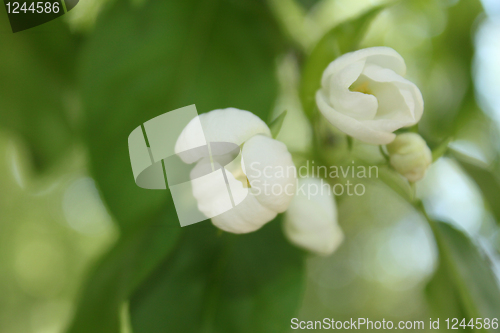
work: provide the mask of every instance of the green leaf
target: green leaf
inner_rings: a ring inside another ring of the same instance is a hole
[[[440,254],[438,270],[427,290],[434,293],[432,300],[441,299],[437,305],[441,307],[442,315],[452,315],[452,310],[455,315],[462,313],[468,318],[496,318],[500,312],[500,292],[497,280],[492,270],[490,262],[472,241],[462,232],[447,223],[441,222],[431,222],[431,226],[434,233]],[[453,306],[449,304],[454,298],[460,303]],[[453,297],[450,299],[443,299],[443,297]]]
[[[450,283],[453,279],[452,274],[444,264],[439,264],[437,269],[432,278],[428,283],[426,287],[425,292],[433,320],[440,318],[441,321],[447,318],[467,318],[466,314],[462,304],[460,301],[460,296],[456,287]],[[440,260],[442,263],[445,259],[441,257]],[[439,324],[443,325],[444,323]]]
[[[272,137],[275,138],[278,136],[283,124],[285,118],[287,114],[287,110],[286,110],[283,112],[275,119],[269,124],[269,127],[271,131]]]
[[[183,332],[187,333],[212,332],[222,333],[227,332],[249,333],[284,332],[289,329],[290,320],[295,315],[302,296],[305,281],[302,252],[291,245],[285,240],[279,222],[274,220],[255,233],[240,235],[225,233],[218,237],[216,229],[197,225],[187,229],[179,246],[152,277],[144,283],[132,298],[130,303],[132,324],[134,333],[167,332]]]
[[[57,19],[40,26],[19,33],[13,34],[10,29],[5,6],[0,6],[0,66],[0,128],[9,130],[21,136],[30,150],[34,166],[39,171],[43,171],[52,166],[68,149],[73,141],[75,132],[75,123],[71,121],[70,113],[75,113],[76,103],[77,98],[75,93],[76,79],[74,67],[76,56],[77,45],[75,37],[71,35],[68,27],[61,19]]]
[[[488,207],[495,217],[497,223],[500,223],[500,207],[499,203],[500,183],[499,177],[491,170],[473,163],[463,155],[455,151],[454,150],[453,155],[462,168],[472,179],[478,186]]]
[[[321,87],[321,76],[327,65],[341,55],[356,50],[374,18],[388,5],[374,7],[359,17],[341,24],[335,27],[325,34],[315,47],[307,59],[303,68],[300,91],[300,97],[306,115],[311,119],[315,106],[315,97],[316,91]]]
[[[447,8],[447,24],[445,30],[440,34],[432,39],[432,66],[426,77],[430,80],[420,85],[425,103],[425,111],[420,124],[431,134],[435,141],[440,141],[444,138],[459,136],[462,128],[470,125],[471,117],[482,112],[475,101],[475,90],[472,64],[475,48],[473,29],[478,26],[478,17],[483,11],[481,0],[463,0],[455,2]],[[448,89],[454,93],[443,97],[442,86],[436,86],[436,82],[444,82],[449,85]],[[438,72],[441,81],[437,81],[431,71]]]
[[[128,1],[119,1],[100,17],[93,32],[88,41],[83,47],[79,69],[86,113],[85,137],[91,158],[91,169],[106,202],[124,230],[143,220],[142,216],[160,208],[167,200],[166,191],[141,190],[134,182],[128,152],[127,139],[132,130],[147,120],[164,113],[187,105],[196,104],[199,113],[226,107],[235,107],[251,111],[267,120],[277,93],[277,84],[275,76],[275,58],[282,44],[276,25],[266,6],[260,1],[204,1],[187,0],[183,1],[149,1],[137,8]]]
[[[312,7],[321,1],[317,0],[298,0],[298,1],[304,8],[308,10],[312,8]]]
[[[72,333],[120,333],[120,310],[123,304],[130,296],[137,286],[143,282],[157,266],[165,256],[174,246],[180,232],[180,227],[176,219],[173,204],[171,204],[166,211],[154,218],[147,217],[143,219],[150,222],[139,225],[134,231],[123,236],[118,242],[100,261],[95,268],[84,288],[81,297],[75,316],[67,332]]]

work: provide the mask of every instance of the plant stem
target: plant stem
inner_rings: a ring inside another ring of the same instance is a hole
[[[347,143],[349,152],[352,152],[354,141],[353,143],[353,138],[351,136],[347,135]]]
[[[381,154],[384,158],[388,164],[390,162],[390,158],[389,156],[384,150],[382,145],[379,145],[379,150]]]

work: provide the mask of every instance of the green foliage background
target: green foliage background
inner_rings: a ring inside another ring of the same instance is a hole
[[[485,15],[479,0],[407,0],[394,3],[330,0],[317,1],[263,0],[106,1],[84,0],[67,16],[23,32],[11,34],[4,8],[0,8],[0,257],[0,332],[66,332],[70,333],[165,332],[289,332],[291,317],[306,320],[365,318],[412,321],[433,318],[500,318],[499,263],[500,239],[496,222],[500,221],[498,147],[491,143],[497,132],[493,121],[478,106],[473,70],[474,42],[473,33]],[[281,134],[299,165],[307,158],[326,165],[381,164],[378,151],[356,141],[349,152],[346,137],[319,117],[313,101],[324,67],[338,56],[355,49],[378,45],[391,46],[407,60],[410,78],[421,88],[425,102],[424,118],[417,129],[449,172],[454,169],[468,186],[464,190],[477,200],[482,216],[473,232],[438,213],[429,192],[433,179],[418,185],[416,200],[409,184],[391,170],[381,166],[380,180],[366,180],[367,195],[360,197],[338,196],[339,221],[347,237],[341,248],[329,258],[317,258],[290,245],[281,232],[281,215],[257,232],[245,235],[219,233],[208,220],[181,230],[169,192],[139,189],[132,179],[126,137],[138,125],[164,112],[195,103],[199,113],[230,106],[251,111],[269,123],[287,106]],[[470,142],[489,159],[482,163],[448,142]],[[417,246],[405,258],[395,252]],[[302,150],[287,137],[309,144]]]

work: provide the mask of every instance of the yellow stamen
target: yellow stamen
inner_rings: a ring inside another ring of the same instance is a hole
[[[352,85],[349,89],[352,91],[373,95],[372,91],[369,88],[369,83],[370,82],[366,81],[362,83],[357,85],[356,87],[352,87],[355,85]]]

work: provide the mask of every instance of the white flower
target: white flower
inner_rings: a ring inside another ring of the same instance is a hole
[[[392,132],[400,128],[416,124],[421,118],[423,111],[423,100],[420,92],[416,85],[402,77],[406,71],[406,66],[403,58],[393,49],[386,47],[373,47],[345,54],[333,61],[324,71],[321,82],[322,86],[316,94],[316,103],[322,114],[335,126],[347,134],[364,142],[374,144],[388,144],[396,137]]]
[[[299,190],[297,194],[293,199],[285,215],[284,228],[284,232],[291,242],[300,247],[321,255],[328,255],[332,253],[336,250],[343,240],[343,233],[337,222],[337,212],[335,200],[331,191],[324,190],[322,183],[323,181],[316,178],[305,178],[299,180],[299,189],[303,189],[303,191]]]
[[[200,142],[229,142],[242,146],[240,155],[232,162],[225,166],[227,179],[235,207],[220,214],[220,204],[228,195],[224,184],[213,180],[192,182],[193,194],[197,201],[199,210],[208,217],[212,217],[212,223],[223,230],[234,233],[246,233],[254,231],[275,218],[277,214],[285,211],[295,193],[296,181],[296,171],[290,154],[283,143],[273,139],[267,125],[258,117],[251,112],[232,108],[211,111],[201,115],[190,122],[182,132],[178,139],[175,149],[176,153],[187,151],[192,148],[200,146]],[[181,158],[188,163],[198,162],[192,173],[206,165],[208,161],[195,154]],[[200,122],[203,131],[198,130]]]
[[[397,135],[395,140],[387,146],[390,157],[390,163],[396,171],[412,182],[416,182],[424,177],[426,171],[432,162],[432,153],[423,138],[418,134],[409,132]]]

